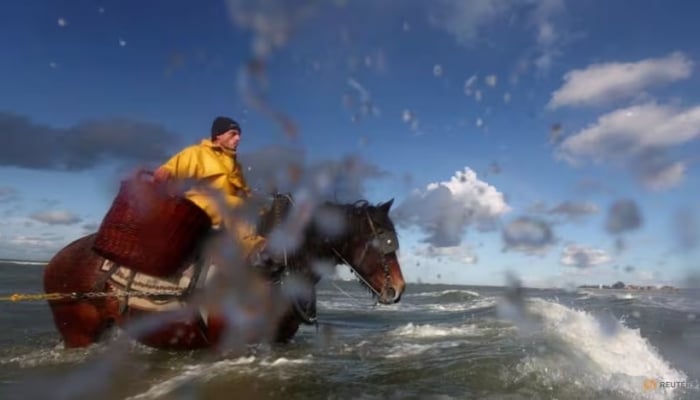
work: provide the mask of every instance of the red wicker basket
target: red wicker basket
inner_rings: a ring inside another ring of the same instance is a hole
[[[92,249],[101,256],[149,275],[164,277],[171,275],[183,266],[184,262],[192,258],[195,250],[204,236],[211,226],[211,220],[203,210],[190,201],[182,197],[169,195],[164,184],[153,182],[151,172],[141,171],[133,178],[122,182],[119,191],[99,229]]]

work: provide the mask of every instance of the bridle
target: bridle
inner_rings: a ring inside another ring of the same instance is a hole
[[[374,222],[367,211],[365,214],[371,229],[371,237],[366,241],[359,261],[356,266],[351,263],[342,256],[341,252],[337,251],[335,247],[332,247],[332,250],[339,259],[350,267],[358,278],[380,299],[382,294],[374,288],[360,273],[357,267],[361,266],[366,256],[369,246],[373,246],[381,253],[382,259],[382,264],[384,275],[384,282],[382,286],[382,292],[389,288],[391,278],[386,256],[390,254],[395,253],[398,249],[398,240],[395,232],[376,228]],[[346,242],[342,252],[346,250],[348,243]]]
[[[391,279],[389,267],[386,256],[390,254],[395,253],[398,249],[398,240],[396,232],[382,229],[377,229],[367,210],[365,210],[365,215],[371,230],[371,237],[366,241],[359,261],[356,266],[344,258],[342,254],[346,252],[348,244],[347,240],[340,253],[333,245],[331,249],[338,259],[350,267],[361,282],[372,291],[377,298],[381,298],[381,292],[377,291],[360,273],[356,267],[362,266],[370,246],[374,246],[382,255],[382,266],[384,274],[384,282],[381,291],[385,293],[390,286]],[[305,323],[314,325],[318,323],[316,317],[308,315],[301,305],[294,301],[293,303],[295,314]],[[289,273],[288,264],[287,252],[285,247],[284,252],[284,257],[285,275]],[[295,203],[289,194],[282,195],[292,206]],[[281,219],[281,210],[275,207],[275,212],[278,219]],[[324,240],[328,243],[330,239],[326,238]]]

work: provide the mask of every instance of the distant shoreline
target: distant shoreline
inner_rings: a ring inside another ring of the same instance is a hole
[[[579,289],[584,289],[607,290],[623,290],[646,291],[672,291],[679,290],[679,288],[672,286],[668,285],[658,286],[660,285],[653,286],[655,285],[620,285],[616,284],[612,285],[604,285],[600,284],[598,285],[581,285],[576,288]]]

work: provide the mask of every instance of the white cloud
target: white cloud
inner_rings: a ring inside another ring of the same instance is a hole
[[[666,190],[678,185],[683,179],[686,169],[685,163],[681,162],[675,162],[659,169],[653,169],[647,173],[641,176],[644,184],[650,189],[659,191]]]
[[[85,234],[78,224],[55,224],[48,227],[38,223],[30,217],[22,216],[10,216],[0,221],[0,230],[4,233],[0,241],[0,258],[35,260],[48,260],[58,251],[67,244]]]
[[[61,210],[55,210],[53,211],[49,211],[39,212],[32,214],[29,218],[37,221],[45,223],[51,225],[71,225],[80,222],[82,219],[69,211]]]
[[[637,96],[642,91],[650,87],[672,82],[690,77],[693,64],[691,60],[682,53],[676,52],[662,58],[648,59],[636,62],[614,62],[591,65],[584,69],[572,70],[564,75],[564,85],[553,93],[547,108],[553,109],[565,106],[593,106],[603,104],[614,100],[627,99]]]
[[[82,229],[85,231],[90,233],[95,232],[99,229],[100,225],[101,224],[95,223],[89,223],[82,225]]]
[[[610,261],[610,257],[605,250],[577,245],[569,245],[564,250],[560,259],[560,263],[566,266],[571,266],[583,269],[605,263]]]
[[[5,235],[0,238],[0,258],[22,259],[31,260],[47,260],[53,256],[60,248],[66,244],[68,240],[61,236],[55,235],[17,234],[15,235]]]
[[[52,239],[48,239],[37,236],[17,236],[7,240],[11,245],[20,246],[32,247],[35,249],[54,249],[56,245],[56,240]]]
[[[424,241],[438,247],[449,247],[458,245],[466,228],[473,224],[482,229],[492,228],[495,220],[510,210],[504,199],[504,195],[493,186],[478,179],[477,174],[468,167],[463,171],[459,171],[448,181],[428,184],[424,191],[416,190],[403,202],[394,211],[397,223],[404,226],[416,225],[429,235]]]
[[[685,175],[687,169],[686,162],[682,161],[673,160],[665,149],[659,148],[649,148],[637,157],[633,158],[630,165],[633,172],[641,182],[645,186],[649,189],[657,191],[667,190],[681,183]]]
[[[680,108],[649,103],[616,110],[598,118],[597,122],[563,140],[557,149],[557,156],[573,164],[585,161],[602,162],[621,162],[631,168],[646,186],[653,189],[667,189],[681,182],[686,169],[685,162],[669,159],[665,150],[700,138],[700,106]]]

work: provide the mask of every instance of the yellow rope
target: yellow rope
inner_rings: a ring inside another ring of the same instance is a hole
[[[179,290],[163,290],[154,292],[142,291],[125,291],[103,292],[89,292],[57,293],[15,293],[8,296],[0,296],[0,302],[8,301],[12,302],[27,301],[41,301],[45,300],[49,301],[58,300],[82,300],[103,298],[110,297],[146,297],[179,296],[183,295],[183,291]]]
[[[12,302],[25,301],[30,301],[53,300],[59,300],[65,298],[73,297],[73,294],[69,293],[56,293],[34,294],[29,294],[15,293],[8,296],[0,296],[0,301],[8,301]]]

